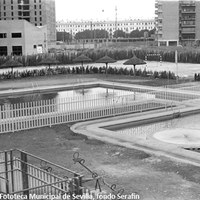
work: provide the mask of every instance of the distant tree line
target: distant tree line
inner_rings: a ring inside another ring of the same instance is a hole
[[[149,37],[153,34],[155,33],[155,29],[150,30],[144,29],[146,30],[141,30],[135,29],[137,30],[133,30],[131,33],[127,33],[122,30],[116,30],[113,35],[114,38],[140,38],[145,37],[145,38]],[[76,33],[75,37],[74,38],[78,40],[81,39],[88,39],[109,38],[109,34],[108,31],[104,30],[97,29],[95,30],[87,30],[80,32]],[[72,36],[70,33],[64,32],[57,32],[57,41],[63,41],[65,42],[70,41],[72,40]]]

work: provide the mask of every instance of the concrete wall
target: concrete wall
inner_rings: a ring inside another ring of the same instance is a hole
[[[25,39],[24,37],[25,43],[25,50],[24,54],[36,54],[38,53],[37,48],[34,48],[34,46],[35,44],[38,48],[38,45],[42,45],[43,52],[47,53],[45,52],[49,51],[47,49],[47,27],[45,26],[40,28],[36,27],[33,25],[25,21]]]

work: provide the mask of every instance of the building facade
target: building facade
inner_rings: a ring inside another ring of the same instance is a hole
[[[191,45],[195,44],[199,39],[200,41],[200,1],[182,0],[174,0],[170,1],[164,0],[157,0],[155,5],[156,11],[155,9],[156,18],[155,20],[158,45],[162,46],[185,45]]]
[[[0,22],[0,56],[15,55],[28,55],[41,53],[45,53],[48,51],[47,36],[47,26],[37,27],[30,23],[25,20],[3,20],[1,21]]]
[[[109,34],[110,37],[112,37],[116,29],[117,30],[121,30],[127,33],[129,33],[134,30],[138,29],[139,30],[143,30],[148,29],[146,30],[151,30],[155,28],[155,23],[154,19],[150,19],[152,20],[129,20],[117,21],[117,23],[114,21],[83,21],[79,22],[67,21],[60,21],[56,23],[56,30],[60,32],[67,32],[71,34],[74,37],[76,33],[81,32],[87,30],[96,30],[94,29],[106,30]]]
[[[55,42],[56,40],[56,30],[55,9],[55,0],[0,0],[0,20],[19,20],[23,19],[26,20],[36,26],[47,26],[47,38],[48,42]]]

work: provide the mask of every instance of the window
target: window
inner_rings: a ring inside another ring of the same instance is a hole
[[[34,5],[34,9],[37,9],[37,7],[38,6]]]
[[[22,46],[12,46],[12,54],[15,55],[22,55]]]
[[[40,11],[40,15],[42,15],[42,11]]]
[[[13,4],[13,0],[11,0],[11,4]]]
[[[34,0],[34,3],[36,3],[36,0]]]
[[[3,2],[3,4],[5,4],[5,0]]]
[[[12,33],[12,38],[21,38],[22,36],[22,34],[20,33]]]
[[[4,10],[6,10],[6,6],[4,6]]]
[[[37,15],[37,12],[35,10],[35,15]]]
[[[4,16],[6,16],[6,13],[4,11]]]
[[[12,11],[11,15],[13,16],[14,14]]]
[[[40,26],[42,26],[42,23],[40,23]]]
[[[42,21],[42,17],[40,17],[40,21]]]
[[[37,45],[33,45],[33,48],[36,49],[37,47]]]
[[[0,46],[0,56],[7,56],[7,46]]]
[[[35,21],[37,21],[37,17],[35,17]]]
[[[39,9],[41,9],[41,5],[39,5]]]
[[[0,38],[7,38],[7,34],[5,33],[0,33]]]
[[[11,10],[13,10],[13,6],[11,6]]]

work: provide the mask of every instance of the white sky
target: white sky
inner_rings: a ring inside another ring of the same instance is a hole
[[[89,20],[115,20],[115,7],[117,7],[117,18],[118,20],[123,19],[150,19],[154,18],[155,8],[155,0],[55,0],[56,4],[56,19],[59,20],[68,20],[72,21]]]

